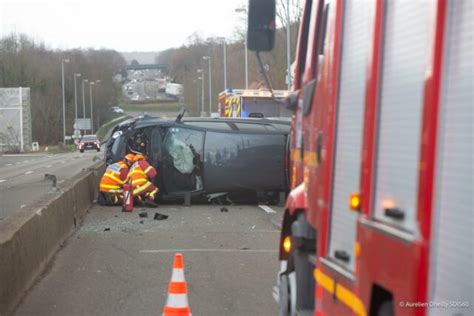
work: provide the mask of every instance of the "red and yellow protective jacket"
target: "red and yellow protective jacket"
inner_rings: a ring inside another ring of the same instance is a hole
[[[100,192],[117,193],[123,193],[123,185],[128,176],[129,170],[128,165],[123,161],[119,161],[119,162],[109,165],[106,170],[100,182]]]
[[[157,176],[157,172],[155,168],[148,163],[146,160],[141,160],[134,163],[131,167],[129,171],[127,181],[135,187],[142,186],[146,184],[151,179]]]

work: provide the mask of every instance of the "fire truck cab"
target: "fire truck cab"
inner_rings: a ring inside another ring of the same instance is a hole
[[[473,177],[473,127],[474,2],[467,0],[368,1],[346,0],[305,0],[297,45],[294,90],[295,100],[287,105],[293,110],[292,141],[292,190],[288,198],[282,225],[279,261],[278,285],[273,293],[279,302],[281,315],[473,315],[474,294]],[[251,39],[264,29],[255,13],[258,9],[264,18],[274,9],[274,0],[249,1],[249,47],[255,46]],[[266,2],[268,12],[261,5]]]
[[[274,98],[268,90],[250,89],[226,89],[218,95],[219,112],[219,116],[224,117],[232,117],[236,118],[241,117],[251,117],[266,118],[287,117],[291,116],[291,112],[282,106],[288,94],[288,90],[274,90]]]

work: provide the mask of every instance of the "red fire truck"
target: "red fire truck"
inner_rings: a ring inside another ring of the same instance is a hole
[[[292,141],[292,190],[288,198],[282,226],[279,260],[278,286],[274,293],[279,302],[281,315],[474,315],[474,250],[472,133],[474,100],[474,2],[470,0],[363,1],[351,0],[306,0],[300,28],[297,51],[293,101],[287,105],[294,110]],[[249,4],[249,49],[264,51],[272,48],[271,29],[274,24],[275,0],[251,0]]]
[[[219,116],[224,117],[289,117],[292,113],[280,105],[283,103],[288,95],[288,90],[274,90],[272,95],[269,90],[247,89],[227,89],[218,95],[219,110]]]

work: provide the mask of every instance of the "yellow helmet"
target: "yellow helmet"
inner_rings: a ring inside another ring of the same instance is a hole
[[[135,157],[134,161],[136,162],[137,161],[144,160],[146,159],[144,155],[142,154],[136,154]]]
[[[124,157],[124,161],[125,160],[129,163],[127,164],[131,164],[134,163],[136,159],[136,155],[134,154],[128,153],[130,154],[128,154]]]

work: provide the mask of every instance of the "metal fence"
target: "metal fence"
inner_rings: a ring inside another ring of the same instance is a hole
[[[0,151],[22,151],[20,152],[31,149],[32,137],[31,101],[30,94],[30,88],[20,88],[0,88]]]

